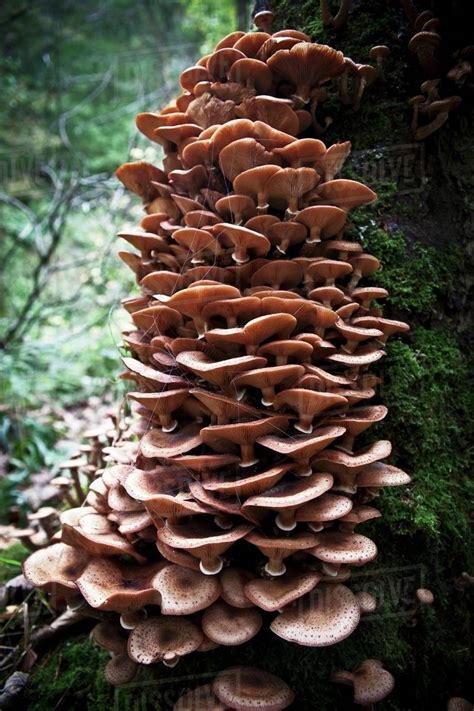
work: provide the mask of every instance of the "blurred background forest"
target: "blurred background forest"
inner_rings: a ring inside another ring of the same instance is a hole
[[[0,477],[0,516],[6,521],[11,508],[27,504],[19,488],[26,486],[29,474],[53,467],[68,455],[72,444],[60,437],[80,426],[74,416],[92,415],[101,401],[120,402],[123,382],[117,380],[121,326],[126,322],[119,300],[132,290],[133,278],[117,258],[118,241],[114,233],[127,222],[132,225],[141,208],[127,196],[113,172],[122,162],[144,158],[157,162],[157,152],[135,128],[134,117],[139,111],[165,105],[175,93],[180,72],[199,55],[211,50],[221,36],[240,26],[250,25],[250,3],[243,0],[204,1],[200,0],[137,0],[96,0],[49,2],[5,2],[0,9],[1,54],[0,171],[0,359],[2,406],[0,410],[0,447],[4,452]]]

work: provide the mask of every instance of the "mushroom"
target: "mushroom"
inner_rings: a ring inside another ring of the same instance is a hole
[[[276,77],[293,85],[295,91],[291,96],[298,108],[309,102],[313,90],[324,81],[341,73],[343,66],[343,54],[325,45],[312,44],[304,41],[296,44],[290,49],[279,50],[268,59],[267,63]]]
[[[337,683],[352,685],[354,690],[354,703],[366,707],[381,701],[389,695],[393,689],[395,684],[393,675],[385,669],[380,661],[375,659],[366,659],[354,672],[342,671],[333,672],[331,680]]]
[[[425,31],[418,31],[411,39],[408,46],[410,51],[417,55],[418,61],[423,72],[430,77],[435,77],[439,76],[441,68],[438,60],[435,56],[435,52],[439,48],[441,40],[439,35],[435,32]]]
[[[379,77],[383,76],[383,70],[384,62],[388,56],[390,52],[389,48],[384,45],[376,45],[370,49],[369,54],[370,59],[375,60],[377,69],[377,72]]]
[[[147,665],[162,661],[166,666],[175,666],[180,658],[196,650],[203,641],[203,635],[200,629],[193,623],[183,617],[165,616],[167,617],[152,617],[140,623],[131,631],[128,642],[128,656],[137,663]]]
[[[276,635],[286,640],[303,646],[318,647],[325,647],[341,641],[350,635],[356,628],[360,619],[360,609],[356,596],[346,587],[339,583],[334,584],[320,584],[299,602],[297,606],[288,607],[277,617],[272,621],[270,628]]]
[[[333,479],[331,475],[320,473],[315,473],[308,477],[291,482],[280,483],[261,494],[248,498],[241,507],[244,512],[262,509],[267,509],[278,512],[275,521],[278,528],[284,531],[290,531],[296,528],[296,518],[299,507],[323,494],[330,489],[333,483]]]
[[[160,605],[161,613],[165,615],[189,615],[205,609],[214,603],[221,594],[222,588],[217,578],[204,575],[200,572],[176,565],[170,565],[161,569],[154,578],[153,583],[160,595]]]
[[[318,583],[321,576],[315,572],[310,572],[298,575],[287,573],[283,576],[279,578],[263,579],[254,579],[247,583],[245,587],[245,591],[247,598],[260,608],[266,611],[271,612],[280,611],[296,600],[311,592]]]
[[[199,568],[206,575],[215,575],[223,569],[223,561],[219,556],[224,552],[236,541],[246,536],[253,527],[248,524],[241,524],[227,531],[217,530],[203,524],[199,525],[195,524],[194,525],[167,526],[158,530],[158,539],[168,545],[188,552],[200,560]]]
[[[314,535],[310,533],[299,533],[291,537],[272,537],[256,532],[250,532],[246,537],[246,541],[257,547],[268,559],[263,570],[270,576],[279,576],[284,575],[286,571],[286,566],[282,561],[297,551],[309,549],[314,545],[315,541]]]
[[[233,423],[235,424],[209,426],[202,429],[201,434],[205,443],[212,447],[214,442],[222,439],[230,442],[240,447],[240,467],[245,468],[255,465],[259,460],[254,451],[255,444],[260,439],[276,431],[282,431],[288,422],[288,418],[284,416],[274,416],[254,421]]]
[[[226,707],[247,711],[258,708],[264,711],[279,711],[291,705],[294,699],[294,694],[285,682],[272,674],[253,667],[235,667],[219,673],[212,685],[213,692]]]
[[[251,639],[259,632],[263,621],[260,613],[255,607],[239,608],[229,605],[223,601],[217,601],[204,612],[201,622],[202,629],[207,638],[218,644],[225,646],[235,646],[243,644]]]
[[[225,711],[226,707],[217,699],[212,690],[212,684],[205,684],[194,689],[186,693],[177,700],[173,707],[173,711]]]

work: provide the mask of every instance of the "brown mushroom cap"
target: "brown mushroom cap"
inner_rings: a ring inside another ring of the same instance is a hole
[[[188,615],[207,608],[216,601],[221,592],[221,586],[217,578],[204,575],[200,572],[176,565],[170,565],[165,567],[154,577],[153,584],[159,592],[161,598],[160,603],[161,613],[165,615]]]
[[[201,572],[207,575],[214,575],[222,571],[223,561],[218,557],[221,553],[225,552],[234,542],[244,537],[252,530],[253,526],[249,524],[241,524],[227,531],[210,527],[203,524],[189,524],[187,525],[173,526],[169,525],[158,530],[158,539],[171,547],[182,549],[199,558]]]
[[[250,543],[255,546],[269,559],[265,566],[265,572],[272,576],[280,576],[285,574],[286,570],[283,560],[297,551],[305,550],[311,548],[316,540],[313,534],[309,533],[300,533],[296,534],[291,537],[271,537],[257,531],[253,531],[246,535],[246,540]]]
[[[299,506],[320,496],[330,489],[333,483],[333,476],[318,472],[307,477],[291,482],[281,483],[259,495],[253,496],[246,500],[242,506],[243,511],[251,511],[255,508],[271,509],[279,512],[275,522],[281,530],[291,530],[296,527],[295,512]]]
[[[213,692],[211,684],[205,684],[194,689],[186,693],[177,700],[173,707],[173,711],[226,711],[226,707],[217,699]]]
[[[377,196],[370,188],[356,181],[345,179],[335,179],[319,185],[316,191],[319,199],[327,204],[334,205],[346,211],[361,205],[369,204],[375,200]]]
[[[220,576],[220,581],[222,588],[221,596],[224,601],[233,607],[242,608],[254,607],[254,603],[250,601],[246,594],[246,585],[254,579],[254,574],[243,568],[231,567],[224,570]]]
[[[127,636],[123,629],[114,622],[107,620],[98,623],[93,629],[91,633],[91,637],[96,644],[102,648],[114,654],[121,654],[127,651]]]
[[[269,625],[273,632],[284,639],[304,646],[321,647],[332,645],[348,637],[356,628],[360,619],[360,611],[356,596],[346,587],[340,584],[330,585],[321,584],[295,607],[288,607]]]
[[[321,577],[319,573],[313,572],[310,572],[298,575],[288,573],[279,578],[273,578],[268,580],[262,579],[258,579],[252,580],[245,585],[245,592],[247,598],[260,608],[266,611],[271,612],[281,610],[294,601],[309,593],[318,583]]]
[[[214,693],[226,707],[243,711],[251,711],[258,709],[265,711],[279,711],[288,707],[294,701],[294,694],[285,682],[271,674],[253,667],[235,667],[219,673],[212,686]]]
[[[341,427],[328,427],[314,430],[311,434],[301,436],[284,438],[280,436],[271,434],[257,438],[257,442],[270,450],[289,457],[301,463],[303,469],[299,474],[303,476],[311,473],[311,468],[304,466],[315,454],[323,449],[333,441],[344,433],[345,429]]]
[[[259,631],[262,625],[262,618],[258,610],[254,608],[237,608],[229,605],[223,601],[219,601],[215,603],[204,612],[201,623],[204,634],[211,640],[224,646],[235,646],[246,642],[254,637]]]
[[[331,677],[332,681],[349,684],[352,684],[354,689],[354,702],[363,706],[368,706],[383,700],[393,690],[395,683],[393,675],[385,669],[380,661],[375,659],[367,659],[353,672],[348,672],[344,671],[336,672]]]
[[[76,588],[75,581],[87,564],[90,556],[84,550],[61,543],[56,543],[47,548],[41,549],[32,553],[23,564],[23,572],[25,576],[34,586],[47,589],[56,584],[72,589]]]
[[[130,683],[134,678],[138,669],[138,665],[125,654],[116,655],[109,659],[104,669],[104,676],[107,681],[114,686],[121,686]]]
[[[97,609],[119,611],[124,612],[139,609],[148,604],[159,604],[160,596],[154,585],[154,577],[163,567],[163,561],[144,566],[138,566],[116,562],[112,559],[95,557],[91,560],[77,579],[77,587],[90,606]]]
[[[200,629],[190,621],[183,617],[166,616],[150,618],[138,624],[130,633],[128,644],[128,654],[133,661],[146,665],[161,661],[171,664],[175,663],[179,658],[196,650],[203,641],[203,635]]]
[[[315,547],[311,549],[310,553],[324,562],[335,565],[348,565],[361,566],[373,560],[377,554],[377,548],[373,541],[365,536],[337,531],[333,532],[329,531],[318,534],[316,537],[317,542]]]
[[[434,601],[434,596],[432,592],[428,589],[424,588],[420,588],[416,590],[416,598],[421,604],[432,605]]]

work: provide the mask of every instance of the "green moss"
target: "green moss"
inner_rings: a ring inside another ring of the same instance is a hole
[[[369,226],[363,235],[362,243],[367,251],[380,257],[382,261],[382,269],[371,278],[370,282],[385,288],[390,292],[389,303],[392,309],[404,312],[409,315],[416,315],[417,319],[424,320],[430,317],[439,297],[450,292],[462,261],[462,251],[457,248],[446,249],[441,253],[432,247],[415,242],[410,243],[401,230]]]
[[[0,552],[0,583],[5,582],[18,575],[21,573],[21,564],[29,554],[29,551],[20,543],[16,543],[1,551]]]
[[[95,711],[105,711],[113,707],[113,690],[103,677],[103,670],[108,658],[107,653],[93,645],[88,638],[81,638],[74,640],[69,640],[64,643],[54,652],[43,660],[39,669],[35,671],[28,689],[28,707],[37,711],[46,711],[53,708],[59,711],[63,709],[82,709],[89,708]]]
[[[474,404],[470,374],[463,352],[455,338],[442,329],[429,330],[418,326],[413,333],[411,345],[396,341],[389,348],[389,356],[383,368],[382,400],[388,405],[390,413],[384,427],[394,441],[396,461],[408,469],[414,481],[409,493],[401,501],[397,493],[383,498],[387,524],[400,527],[412,533],[419,529],[436,538],[443,537],[445,545],[469,549],[469,500],[474,493],[474,488],[469,476],[472,457],[466,427],[469,422]]]

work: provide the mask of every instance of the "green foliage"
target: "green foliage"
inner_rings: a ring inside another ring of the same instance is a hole
[[[21,543],[17,542],[7,548],[0,551],[0,583],[3,583],[20,574],[21,570],[21,564],[29,554],[29,551]]]

